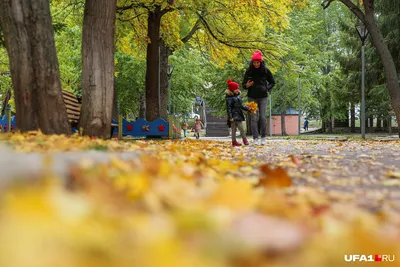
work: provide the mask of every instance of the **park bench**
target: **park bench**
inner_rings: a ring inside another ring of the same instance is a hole
[[[73,131],[77,131],[78,129],[78,124],[80,119],[81,105],[81,101],[73,94],[67,91],[63,90],[62,89],[63,98],[65,106],[66,106],[67,116],[73,130]],[[111,136],[113,135],[114,129],[119,126],[118,125],[117,123],[111,123]]]

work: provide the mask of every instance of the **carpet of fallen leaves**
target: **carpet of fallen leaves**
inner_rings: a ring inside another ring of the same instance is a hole
[[[46,136],[39,133],[4,135],[1,140],[22,153],[39,152],[49,155],[43,163],[43,174],[35,179],[19,180],[0,189],[0,267],[62,267],[81,266],[88,267],[125,266],[155,267],[290,266],[345,266],[349,264],[364,266],[366,262],[346,263],[343,255],[394,255],[396,261],[375,263],[381,266],[400,266],[400,142],[356,141],[302,141],[298,140],[270,141],[263,148],[255,146],[232,148],[229,142],[197,140],[134,141],[98,140],[76,136]],[[115,157],[107,163],[98,164],[86,159],[71,168],[65,180],[46,170],[52,163],[51,152],[86,151],[91,149],[118,152],[141,152],[135,159],[125,160]]]

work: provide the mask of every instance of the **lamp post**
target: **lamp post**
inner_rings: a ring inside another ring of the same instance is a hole
[[[304,70],[304,66],[305,65],[301,64],[296,65],[299,67],[298,72],[298,135],[300,135],[301,129],[301,124],[300,126],[301,120],[301,83],[300,76],[303,70]]]
[[[168,113],[171,114],[171,76],[173,72],[174,68],[174,65],[168,65],[167,76],[168,74]]]
[[[359,20],[355,27],[356,27],[357,32],[362,42],[361,56],[362,58],[362,69],[361,94],[361,120],[360,124],[361,128],[361,135],[364,140],[365,138],[365,62],[364,58],[365,54],[365,39],[366,41],[368,35],[368,31],[364,23],[363,22]]]
[[[270,106],[270,119],[269,123],[270,121],[269,126],[270,126],[269,128],[271,138],[272,136],[272,132],[273,128],[272,123],[272,96],[271,92],[269,96],[270,100],[270,104],[269,102]]]

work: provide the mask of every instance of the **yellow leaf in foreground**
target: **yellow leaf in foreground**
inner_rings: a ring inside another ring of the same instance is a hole
[[[259,183],[255,186],[272,187],[290,187],[292,184],[292,178],[287,174],[286,170],[280,167],[274,169],[270,168],[267,164],[265,164],[260,167],[262,172],[264,175],[264,177],[260,178]]]
[[[220,185],[216,190],[209,200],[211,205],[217,205],[226,206],[234,210],[250,210],[254,205],[256,201],[256,196],[253,194],[252,185],[250,182],[242,180],[235,180],[223,180]]]

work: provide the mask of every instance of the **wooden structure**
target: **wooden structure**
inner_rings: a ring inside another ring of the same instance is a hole
[[[227,116],[221,117],[213,115],[212,112],[213,110],[207,106],[206,111],[206,119],[207,123],[206,130],[206,136],[209,137],[225,137],[229,136],[229,132],[227,124]]]
[[[285,127],[286,135],[298,135],[298,114],[297,110],[290,108],[289,107],[286,111],[285,118]],[[272,135],[282,135],[282,111],[272,112]],[[267,118],[267,135],[270,135],[270,119],[268,115]]]
[[[67,116],[72,128],[73,133],[78,131],[78,124],[80,119],[81,105],[81,101],[73,94],[67,91],[63,90],[62,91],[63,98],[67,113]],[[114,121],[112,121],[111,126],[111,136],[116,135],[117,131],[118,123]]]
[[[79,122],[80,116],[81,105],[80,102],[76,96],[68,91],[62,90],[63,97],[64,103],[66,107],[67,112],[67,116],[71,126],[76,128]]]

